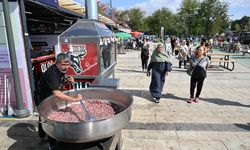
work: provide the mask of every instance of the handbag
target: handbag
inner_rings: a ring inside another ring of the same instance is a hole
[[[198,64],[203,60],[203,58],[194,66],[190,65],[188,69],[187,68],[186,73],[190,76],[192,76],[193,72]]]
[[[171,72],[172,70],[172,63],[170,62],[166,62],[165,65],[165,69],[163,69],[167,72]]]
[[[192,64],[186,71],[186,73],[190,76],[192,76],[193,72],[195,68],[194,66],[193,68]]]

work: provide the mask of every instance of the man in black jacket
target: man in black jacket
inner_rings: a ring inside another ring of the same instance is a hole
[[[67,70],[70,65],[70,56],[64,53],[61,53],[57,55],[57,56],[55,64],[50,67],[47,71],[42,74],[39,83],[39,103],[38,105],[45,99],[50,96],[53,95],[57,98],[66,101],[79,101],[82,99],[82,95],[78,94],[74,97],[69,96],[65,94],[61,91],[63,86],[71,83],[74,82],[74,78],[70,76],[69,75],[66,79],[64,74],[68,71]],[[46,134],[42,128],[42,126],[40,122],[38,123],[38,127],[39,135],[40,139],[39,144],[42,144],[46,142]],[[48,140],[54,140],[50,137],[48,137]],[[41,120],[39,116],[39,122]]]

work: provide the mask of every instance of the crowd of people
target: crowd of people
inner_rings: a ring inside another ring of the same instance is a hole
[[[143,43],[139,48],[141,52],[142,71],[145,72],[146,69],[146,75],[151,77],[151,81],[150,83],[149,90],[155,102],[155,103],[159,103],[161,98],[166,76],[172,69],[169,69],[170,63],[172,66],[171,58],[176,58],[179,62],[177,67],[187,69],[190,67],[194,67],[193,72],[190,78],[190,95],[188,99],[187,97],[187,102],[190,103],[195,102],[195,103],[199,102],[200,95],[202,90],[203,84],[206,77],[206,71],[210,63],[211,57],[207,56],[207,52],[212,52],[211,45],[210,41],[203,39],[197,39],[191,40],[187,38],[183,39],[178,38],[174,37],[167,37],[163,43],[158,44],[155,50],[154,49],[150,58],[149,55],[149,48],[148,39],[144,38]],[[148,64],[149,58],[150,60]]]

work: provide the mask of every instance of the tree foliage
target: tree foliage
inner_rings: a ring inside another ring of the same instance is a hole
[[[225,30],[229,25],[228,7],[228,3],[218,0],[204,0],[201,4],[199,11],[199,12],[201,19],[203,28],[204,26],[204,31],[203,31],[208,38],[210,35],[214,35],[219,32]]]
[[[153,14],[149,16],[145,16],[144,12],[138,8],[133,8],[128,10],[124,10],[116,13],[117,17],[123,22],[126,22],[133,30],[146,32],[150,34],[160,34],[160,28],[164,26],[166,34],[189,35],[193,35],[202,34],[208,36],[206,37],[212,36],[223,31],[228,28],[229,24],[228,7],[228,3],[220,0],[183,0],[177,13],[173,14],[168,8],[163,8],[156,10]],[[245,23],[239,23],[241,29],[247,28]]]
[[[243,17],[239,20],[237,20],[233,21],[231,26],[232,30],[239,31],[250,31],[250,17],[245,16]]]
[[[129,10],[128,11],[127,13],[130,21],[128,23],[129,26],[133,29],[137,31],[143,31],[145,27],[144,26],[144,22],[143,22],[145,17],[144,15],[145,13],[138,8],[133,8]]]
[[[179,11],[177,14],[177,19],[180,31],[181,31],[180,34],[188,35],[189,34],[197,34],[199,33],[200,19],[198,15],[198,11],[200,4],[198,1],[199,0],[183,0],[180,7]]]
[[[174,26],[175,20],[174,16],[169,9],[165,8],[163,8],[156,11],[151,15],[153,16],[146,17],[148,18],[144,21],[147,21],[148,31],[150,33],[160,34],[160,28],[163,27],[164,27],[165,31],[165,33],[169,34],[173,34],[174,32]]]

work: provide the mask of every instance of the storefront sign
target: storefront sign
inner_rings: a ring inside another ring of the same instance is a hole
[[[97,48],[96,44],[91,44],[75,45],[61,44],[62,53],[63,52],[65,52],[69,54],[71,58],[71,64],[69,69],[67,75],[78,76],[97,76],[98,74],[98,63]]]
[[[42,74],[43,73],[49,68],[49,67],[53,65],[53,61],[51,59],[50,61],[44,62],[40,64]]]
[[[34,68],[34,75],[39,78],[41,74],[45,72],[48,68],[54,64],[55,57],[54,56],[56,55],[52,54],[51,55],[38,57],[39,58],[32,59],[32,63],[34,67],[33,70]]]

